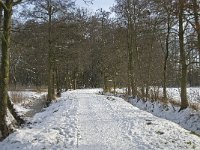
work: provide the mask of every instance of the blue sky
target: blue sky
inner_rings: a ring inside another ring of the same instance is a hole
[[[83,1],[84,0],[77,0],[76,3],[77,5],[81,7],[85,7],[89,9],[90,10],[95,11],[100,8],[103,8],[103,10],[109,11],[109,7],[113,6],[115,0],[93,0],[93,5],[90,4],[88,7]]]

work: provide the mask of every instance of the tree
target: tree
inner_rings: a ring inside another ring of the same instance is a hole
[[[61,14],[67,14],[68,11],[67,8],[72,7],[73,7],[74,3],[73,1],[69,0],[65,0],[61,1],[57,0],[56,1],[48,0],[43,1],[37,0],[35,1],[31,1],[31,2],[34,7],[33,12],[31,11],[30,10],[29,17],[36,19],[38,19],[38,21],[46,22],[47,24],[47,31],[48,59],[48,88],[47,103],[50,103],[54,98],[55,100],[55,92],[54,87],[56,83],[55,78],[56,80],[56,76],[55,59],[56,61],[55,54],[55,43],[53,37],[53,33],[52,29],[54,24],[56,23],[60,16],[62,17],[63,15]]]
[[[181,71],[181,106],[180,110],[186,109],[189,105],[187,97],[187,70],[186,57],[186,53],[184,47],[184,35],[183,18],[184,12],[185,2],[181,0],[179,0],[178,7],[179,5],[179,12],[178,16],[179,24],[179,41],[180,55]]]
[[[120,18],[121,22],[123,20],[125,23],[127,30],[126,29],[127,35],[127,49],[128,59],[127,68],[128,86],[128,95],[136,96],[137,94],[136,76],[134,71],[135,63],[135,58],[137,43],[136,44],[137,39],[137,35],[136,30],[137,30],[136,25],[136,20],[138,13],[138,11],[137,6],[139,5],[138,2],[129,0],[125,1],[120,1],[116,0],[117,4],[114,9],[114,10]]]
[[[197,33],[197,41],[198,39],[197,45],[199,53],[199,57],[200,55],[200,25],[198,11],[199,13],[199,7],[198,3],[200,2],[197,3],[198,0],[192,0],[192,6],[194,7],[192,7],[194,18],[195,24],[193,24],[193,26],[195,29]]]
[[[4,2],[1,0],[0,3],[1,7],[3,8],[4,14],[3,26],[2,45],[2,50],[1,68],[0,87],[0,126],[0,130],[2,137],[0,136],[1,140],[2,139],[8,136],[11,131],[10,130],[7,123],[8,99],[9,78],[9,70],[10,64],[9,60],[10,54],[10,46],[11,30],[12,22],[11,24],[12,16],[12,12],[13,6],[14,6],[21,2],[23,0],[12,1],[14,0],[7,0]]]
[[[170,54],[170,37],[172,29],[175,23],[174,22],[176,21],[173,15],[173,11],[174,4],[173,0],[167,1],[161,1],[153,0],[155,3],[157,15],[158,15],[160,20],[159,27],[161,31],[159,32],[161,33],[160,35],[158,34],[161,46],[161,47],[163,50],[164,55],[163,70],[163,100],[166,104],[167,102],[167,75],[168,61]],[[161,35],[162,37],[163,35],[164,39],[160,38]],[[163,26],[165,27],[162,27]]]

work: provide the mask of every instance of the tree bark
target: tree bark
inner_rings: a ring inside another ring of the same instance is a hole
[[[116,72],[114,73],[113,82],[113,89],[114,91],[113,90],[115,96],[116,94]]]
[[[127,18],[128,22],[127,27],[127,41],[128,57],[128,95],[136,96],[137,92],[136,85],[134,77],[133,62],[133,52],[135,47],[135,43],[134,43],[136,39],[135,38],[133,34],[135,34],[134,31],[136,29],[133,29],[134,24],[132,19],[132,15],[134,14],[130,14],[131,6],[130,8],[131,4],[130,0],[128,0],[127,3],[127,5],[129,12],[127,12]]]
[[[76,71],[74,71],[73,74],[73,90],[76,90],[77,88],[77,82],[76,75]]]
[[[61,86],[59,74],[57,64],[56,67],[56,82],[57,92],[57,96],[60,97],[61,95]]]
[[[1,68],[0,87],[0,129],[2,137],[3,138],[7,137],[9,135],[9,131],[8,126],[6,123],[7,110],[8,106],[8,91],[9,85],[8,87],[9,81],[9,63],[10,47],[11,29],[11,25],[12,9],[13,1],[11,0],[6,0],[5,4],[7,8],[6,11],[4,8],[4,17],[3,26],[2,45],[2,51]]]
[[[104,87],[104,92],[109,92],[108,81],[106,72],[103,73]]]
[[[53,57],[52,41],[52,9],[51,0],[48,0],[48,44],[49,48],[48,57],[48,89],[47,104],[52,102],[51,101],[55,98],[54,85],[54,81],[53,77],[54,79],[53,62],[54,62]]]
[[[134,98],[137,94],[137,89],[135,76],[134,71],[134,61],[133,57],[134,53],[136,50],[136,20],[132,17],[135,13],[135,9],[136,9],[134,4],[129,0],[127,2],[127,10],[128,8],[127,15],[127,22],[128,20],[127,29],[127,41],[128,57],[128,95],[132,95]],[[132,8],[131,9],[131,5],[134,5],[134,14],[132,14],[130,13]]]
[[[179,0],[179,40],[180,50],[181,72],[181,106],[180,111],[187,108],[189,105],[187,97],[187,71],[186,56],[184,48],[184,37],[183,20],[184,6],[184,2],[183,0]]]
[[[169,43],[170,29],[171,29],[170,26],[170,16],[168,13],[167,20],[167,34],[165,43],[166,47],[166,51],[164,61],[163,76],[163,99],[166,104],[168,100],[167,99],[167,92],[166,90],[167,86],[166,87],[167,80],[167,62],[169,55]]]
[[[198,43],[197,43],[199,54],[200,57],[200,25],[198,11],[198,5],[197,0],[192,0],[193,6],[193,10],[195,22],[195,29],[197,33],[197,37]]]

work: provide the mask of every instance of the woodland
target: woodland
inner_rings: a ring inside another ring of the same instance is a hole
[[[199,0],[115,0],[115,4],[107,11],[99,9],[94,12],[76,6],[76,1],[69,0],[0,0],[1,54],[0,85],[0,131],[3,139],[9,135],[12,131],[8,125],[6,119],[9,110],[20,126],[25,121],[18,116],[8,95],[8,91],[24,88],[47,89],[48,93],[46,98],[47,106],[64,91],[72,89],[95,88],[103,88],[105,94],[112,91],[115,95],[117,88],[126,88],[126,94],[131,97],[136,97],[142,99],[155,99],[161,101],[165,104],[169,101],[167,94],[167,88],[174,87],[180,88],[180,112],[188,107],[190,102],[187,93],[187,87],[200,87],[200,5]],[[88,5],[92,5],[92,1],[84,1]],[[162,95],[157,93],[162,88]]]

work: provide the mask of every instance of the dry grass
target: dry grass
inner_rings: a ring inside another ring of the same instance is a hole
[[[13,103],[22,103],[23,102],[25,98],[21,92],[10,92],[10,94],[9,94],[11,98]]]
[[[189,107],[194,110],[199,111],[200,109],[200,104],[198,103],[190,103],[190,106]]]
[[[189,108],[193,109],[191,110],[199,111],[200,109],[200,103],[196,102],[190,102],[189,104]],[[168,99],[167,102],[176,107],[181,107],[181,102],[176,100],[170,99]],[[161,99],[159,99],[160,102],[165,104],[165,102]]]
[[[31,91],[39,93],[43,92],[47,92],[49,90],[46,88],[39,88],[35,89],[31,89]]]
[[[10,85],[9,87],[9,91],[29,91],[41,93],[42,92],[47,92],[47,86],[42,86],[38,87],[34,86],[27,86],[17,85],[17,87],[13,86],[15,85]]]
[[[181,106],[181,102],[171,99],[169,99],[168,102],[172,104],[174,106],[180,107]]]

